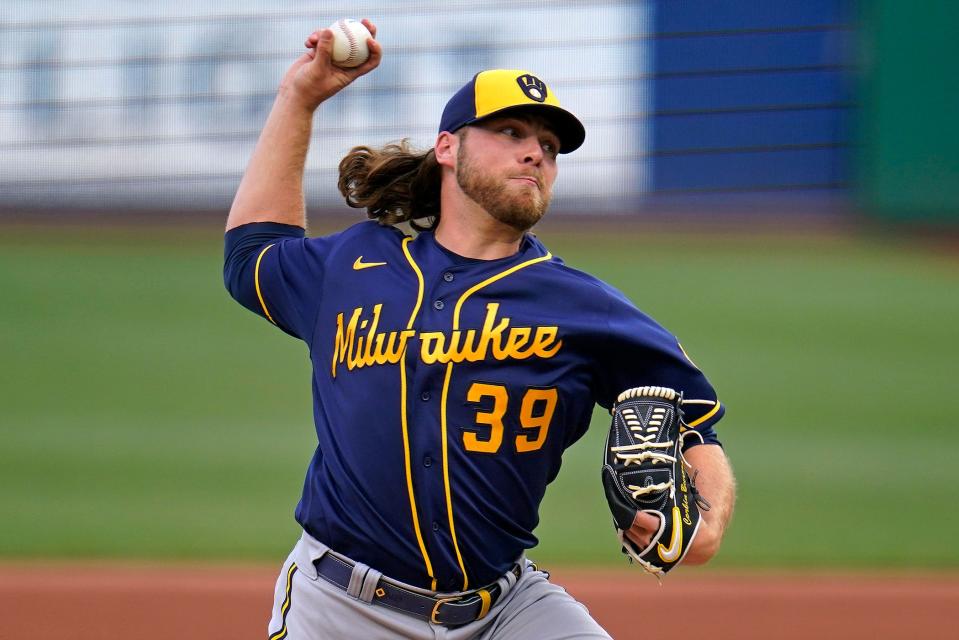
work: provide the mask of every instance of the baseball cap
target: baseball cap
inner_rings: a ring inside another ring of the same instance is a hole
[[[479,72],[450,98],[443,111],[439,131],[455,132],[462,127],[490,117],[514,110],[532,111],[541,115],[549,120],[554,131],[560,139],[560,153],[570,153],[581,146],[585,138],[585,128],[573,114],[562,107],[555,95],[543,81],[527,71],[497,69]]]

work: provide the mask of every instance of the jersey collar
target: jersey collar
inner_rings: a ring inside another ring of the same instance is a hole
[[[414,243],[422,248],[430,260],[437,260],[439,264],[446,266],[508,267],[515,263],[547,255],[547,250],[537,238],[529,232],[525,233],[518,250],[515,254],[502,258],[487,260],[462,256],[442,246],[436,239],[433,231],[424,231],[418,235]]]

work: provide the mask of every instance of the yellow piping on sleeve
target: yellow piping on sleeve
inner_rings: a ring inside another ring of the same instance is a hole
[[[262,308],[268,320],[276,326],[276,323],[268,310],[263,297],[260,284],[259,273],[260,265],[263,258],[267,251],[272,248],[276,244],[270,244],[261,251],[256,261],[254,277],[256,293]]]
[[[717,413],[721,405],[719,401],[717,400],[714,407],[707,413],[698,419],[692,422],[687,424],[687,427],[693,428],[709,419]]]

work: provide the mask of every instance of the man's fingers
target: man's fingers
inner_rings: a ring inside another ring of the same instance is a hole
[[[370,32],[374,39],[376,37],[377,29],[375,25],[369,20],[369,19],[365,18],[360,21]]]
[[[659,529],[661,522],[658,517],[643,511],[637,511],[637,512],[634,518],[633,527],[651,532],[655,532]]]
[[[376,41],[372,39],[367,40],[370,55],[366,62],[356,68],[357,75],[361,75],[367,73],[379,65],[383,55],[383,51],[381,45]]]
[[[658,517],[641,511],[637,511],[632,526],[625,534],[629,539],[642,548],[647,547],[653,539],[654,535],[658,532],[661,523]]]
[[[322,51],[326,52],[328,56],[332,56],[333,41],[334,37],[332,31],[327,28],[318,31],[311,35],[310,39],[312,39],[315,35],[314,46],[318,52]]]
[[[304,45],[308,48],[315,48],[320,37],[322,30],[316,30],[307,36]]]
[[[313,53],[312,60],[314,67],[319,70],[321,75],[326,75],[331,67],[334,36],[332,31],[329,28],[315,31],[306,42],[313,44],[310,53]]]
[[[652,539],[652,535],[644,532],[638,533],[632,529],[626,532],[625,531],[625,536],[635,544],[640,549],[645,549],[650,543]]]
[[[369,57],[364,63],[354,68],[346,70],[351,75],[351,81],[375,69],[380,63],[383,56],[383,50],[380,44],[375,39],[368,39],[367,42],[369,50]]]

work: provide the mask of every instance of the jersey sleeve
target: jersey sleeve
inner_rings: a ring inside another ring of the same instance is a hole
[[[606,342],[602,352],[598,403],[609,410],[618,394],[626,389],[641,386],[664,386],[683,392],[684,421],[700,435],[701,439],[687,437],[686,448],[703,443],[721,444],[713,427],[724,415],[725,407],[721,404],[713,387],[705,376],[687,355],[677,338],[651,318],[639,310],[620,292],[610,289]]]
[[[227,232],[225,238],[224,282],[231,295],[245,307],[263,317],[290,335],[308,340],[321,298],[325,259],[329,252],[330,242],[329,238],[306,238],[304,228],[278,223],[261,222],[242,225]]]

